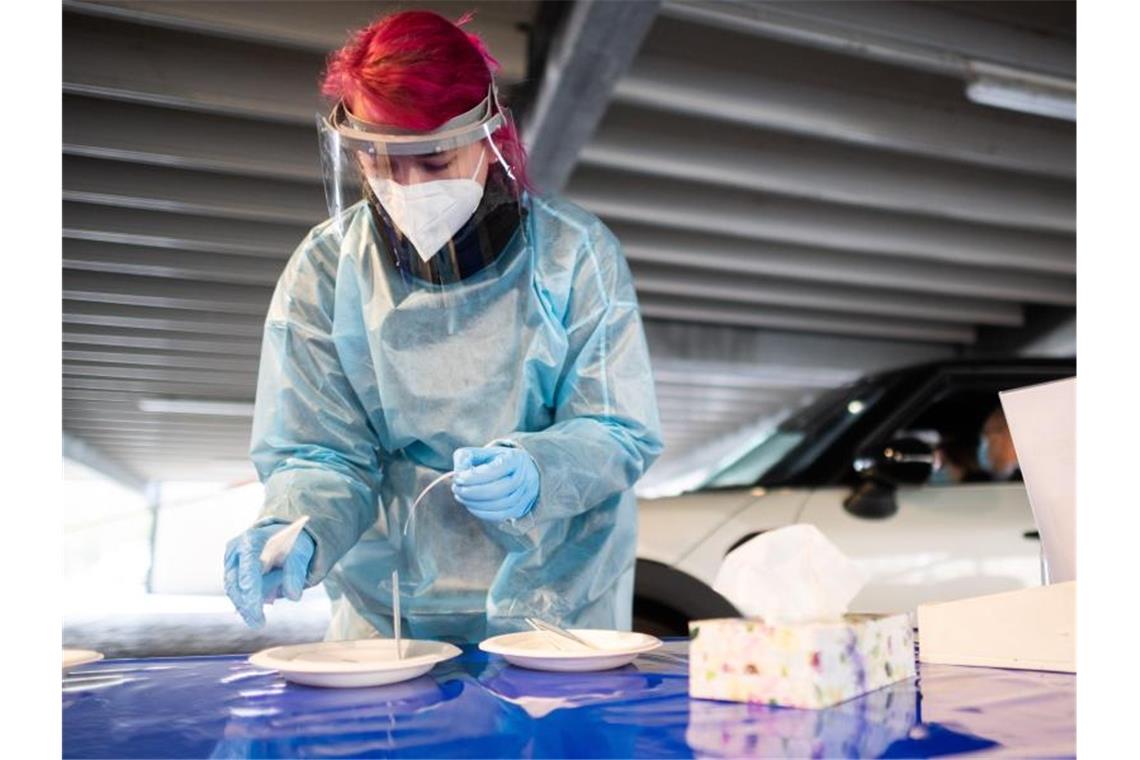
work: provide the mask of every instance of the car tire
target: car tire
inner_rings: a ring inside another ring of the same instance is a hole
[[[692,620],[727,617],[738,617],[739,613],[730,602],[703,582],[666,564],[651,560],[638,559],[636,564],[633,609],[633,630],[661,637],[688,636],[688,623]]]

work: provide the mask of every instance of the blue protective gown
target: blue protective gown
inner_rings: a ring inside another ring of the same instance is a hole
[[[314,229],[291,257],[276,289],[266,321],[250,454],[266,489],[262,522],[311,516],[307,528],[317,544],[307,583],[325,582],[335,605],[328,638],[357,638],[391,633],[391,572],[398,569],[406,636],[471,641],[525,627],[522,618],[534,615],[569,627],[630,628],[636,541],[636,502],[631,489],[661,451],[658,415],[647,349],[630,273],[615,237],[595,216],[568,202],[526,196],[524,224],[497,265],[444,289],[409,292],[376,243],[376,227],[365,204],[352,208],[343,239],[326,223]],[[404,535],[410,505],[427,483],[452,467],[452,453],[461,446],[483,446],[493,440],[509,440],[531,453],[540,471],[540,497],[532,512],[520,519],[491,524],[473,517],[442,484],[427,494]]]

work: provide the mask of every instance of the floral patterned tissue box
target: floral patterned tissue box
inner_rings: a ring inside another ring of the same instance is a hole
[[[690,621],[689,692],[691,697],[815,709],[834,705],[915,675],[915,653],[912,629],[908,615],[859,615],[846,615],[841,622],[782,625],[769,625],[758,619],[731,618]]]

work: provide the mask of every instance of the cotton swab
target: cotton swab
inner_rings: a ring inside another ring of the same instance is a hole
[[[444,473],[435,479],[426,487],[423,490],[413,503],[410,509],[402,533],[405,537],[413,520],[417,507],[428,493],[437,485],[447,479],[454,476],[457,473],[453,470]]]
[[[393,625],[397,656],[397,659],[403,659],[401,640],[401,622],[400,603],[399,580],[398,571],[393,569],[391,578],[392,592]]]

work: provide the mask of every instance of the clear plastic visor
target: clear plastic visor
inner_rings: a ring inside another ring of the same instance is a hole
[[[378,127],[357,120],[342,105],[317,120],[325,188],[332,230],[345,244],[374,246],[380,252],[382,268],[395,274],[407,292],[437,291],[462,282],[472,282],[492,277],[505,263],[501,255],[525,229],[521,190],[514,170],[493,138],[509,124],[509,112],[491,109],[494,104],[490,94],[482,104],[427,134],[379,132]]]

